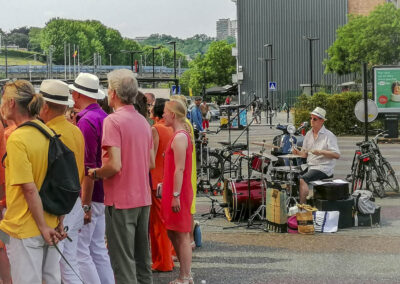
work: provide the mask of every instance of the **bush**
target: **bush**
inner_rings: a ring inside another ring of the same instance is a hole
[[[297,126],[304,121],[309,121],[310,116],[310,112],[319,106],[325,109],[327,113],[327,120],[324,125],[335,134],[338,135],[349,134],[353,134],[349,129],[356,124],[364,128],[364,124],[357,120],[354,113],[354,108],[356,104],[362,97],[362,92],[343,92],[345,93],[335,94],[317,93],[312,96],[313,97],[302,94],[298,99],[295,105],[295,109],[294,113],[295,117],[295,125]],[[378,121],[379,122],[373,122],[370,128],[382,127],[382,123]],[[372,97],[370,93],[368,97]]]

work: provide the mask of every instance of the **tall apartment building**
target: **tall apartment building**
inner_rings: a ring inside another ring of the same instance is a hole
[[[223,40],[230,36],[235,37],[236,39],[237,33],[237,21],[235,20],[230,20],[229,18],[227,19],[219,19],[216,23],[216,36],[217,40]]]

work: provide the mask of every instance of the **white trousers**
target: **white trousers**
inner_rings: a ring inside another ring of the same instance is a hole
[[[78,275],[80,276],[79,267],[77,259],[77,250],[79,230],[82,228],[83,224],[84,213],[82,207],[81,200],[79,197],[70,213],[65,216],[64,223],[64,227],[68,227],[68,235],[72,242],[67,239],[65,239],[61,242],[60,247],[63,254]],[[72,270],[68,264],[62,259],[60,260],[61,276],[62,280],[64,284],[80,284],[82,283],[77,276]]]
[[[40,284],[44,283],[49,284],[61,284],[60,268],[59,263],[60,255],[54,246],[48,246],[45,242],[42,236],[35,237],[23,239],[17,239],[10,236],[10,242],[6,246],[7,248],[7,252],[11,267],[11,273],[13,284]]]
[[[105,217],[104,212],[105,208],[104,203],[92,202],[92,214],[91,223],[83,226],[79,234],[78,245],[78,252],[77,257],[81,276],[85,283],[96,284],[115,284],[114,277],[107,249],[105,245]]]

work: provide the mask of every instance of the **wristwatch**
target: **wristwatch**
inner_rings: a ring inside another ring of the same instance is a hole
[[[91,209],[91,205],[82,205],[82,208],[85,213],[89,212]]]
[[[177,198],[178,197],[180,196],[180,191],[179,193],[177,192],[173,192],[173,197]]]

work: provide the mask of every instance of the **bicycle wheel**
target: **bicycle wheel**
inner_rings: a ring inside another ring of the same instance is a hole
[[[364,168],[358,160],[357,163],[354,167],[351,175],[352,177],[352,192],[362,189],[364,177],[363,170],[364,172]]]
[[[210,180],[209,181],[212,189],[217,189],[219,188],[218,183],[223,177],[223,170],[224,172],[223,165],[223,160],[221,156],[218,153],[214,152],[209,152],[208,162],[203,160],[205,174],[207,174],[207,167],[209,170],[209,176]]]
[[[368,185],[372,186],[372,189],[375,194],[381,198],[385,196],[384,178],[382,175],[384,174],[380,171],[379,167],[378,169],[375,163],[371,165],[370,164],[370,169],[368,173],[367,174],[367,185]]]
[[[386,193],[387,192],[399,192],[399,186],[395,173],[394,169],[392,167],[389,162],[385,161],[382,165],[382,167],[384,174],[386,177],[384,181],[384,185]]]

